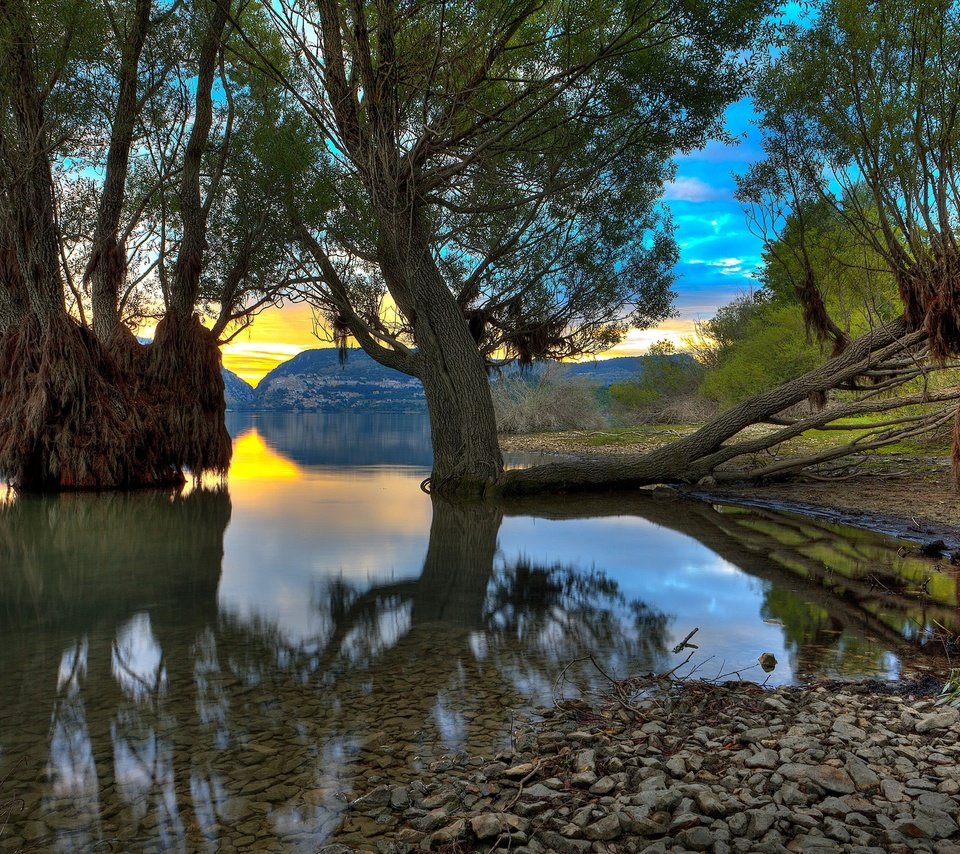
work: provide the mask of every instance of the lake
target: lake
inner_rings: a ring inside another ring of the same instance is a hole
[[[958,628],[957,572],[892,539],[788,514],[686,501],[656,490],[610,497],[528,500],[503,506],[457,507],[433,501],[418,488],[430,466],[429,430],[424,416],[230,414],[236,456],[226,484],[195,485],[181,492],[5,498],[0,511],[0,850],[101,851],[314,851],[324,842],[372,843],[391,827],[365,824],[345,810],[347,802],[381,785],[400,786],[455,763],[479,763],[510,747],[513,723],[534,706],[604,687],[607,678],[670,670],[688,656],[672,650],[693,628],[699,649],[679,673],[781,684],[828,678],[896,678],[904,672],[943,667],[941,636]],[[756,663],[764,652],[780,662],[767,674]]]

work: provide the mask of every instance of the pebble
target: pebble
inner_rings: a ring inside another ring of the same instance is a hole
[[[420,779],[398,779],[374,766],[362,779],[368,784],[340,799],[337,790],[307,782],[290,795],[291,777],[262,788],[246,787],[247,808],[237,799],[225,801],[232,811],[219,817],[233,829],[221,849],[273,850],[253,816],[279,809],[273,798],[260,796],[272,786],[286,787],[282,793],[306,811],[328,814],[323,852],[367,851],[379,854],[407,854],[434,849],[479,851],[508,850],[517,854],[580,854],[701,851],[785,854],[831,852],[846,854],[960,854],[960,711],[934,705],[933,698],[872,691],[867,687],[830,685],[768,690],[746,683],[723,685],[686,682],[667,687],[654,685],[628,710],[613,697],[541,710],[516,724],[512,749],[490,756],[426,764]],[[48,822],[26,820],[19,829],[26,850],[41,848],[57,834]],[[285,850],[315,850],[307,839]],[[373,740],[379,752],[389,748]]]
[[[839,692],[825,687],[762,690],[754,686],[684,684],[638,705],[639,715],[630,715],[614,702],[587,710],[582,702],[569,709],[541,709],[542,720],[524,725],[525,749],[499,763],[477,763],[475,772],[434,775],[421,792],[408,785],[409,806],[398,810],[403,799],[392,789],[389,806],[402,815],[399,825],[388,831],[378,850],[396,854],[473,842],[479,852],[500,846],[525,854],[585,854],[602,851],[645,852],[843,852],[849,854],[925,851],[935,854],[960,854],[960,771],[960,712],[932,706],[932,699],[874,693],[852,686]],[[495,792],[466,804],[469,787],[482,791],[485,785]],[[432,836],[402,839],[402,831],[432,829]],[[522,783],[535,769],[541,776],[531,783]]]

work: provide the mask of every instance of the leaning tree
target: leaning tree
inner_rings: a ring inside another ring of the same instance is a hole
[[[290,214],[314,267],[311,295],[338,334],[351,334],[374,359],[422,380],[431,420],[434,451],[433,489],[448,494],[474,494],[499,481],[503,471],[486,370],[505,359],[555,358],[605,350],[630,327],[649,325],[668,315],[675,248],[668,219],[658,204],[673,156],[719,133],[722,109],[743,91],[744,55],[769,5],[763,0],[745,0],[721,5],[705,2],[498,3],[289,1],[270,4],[268,8],[298,66],[285,80],[327,143],[307,194],[291,193]]]

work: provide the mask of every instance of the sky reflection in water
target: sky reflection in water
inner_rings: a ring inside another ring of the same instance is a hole
[[[924,660],[916,650],[935,621],[956,625],[956,578],[878,538],[786,516],[636,496],[542,501],[504,507],[458,508],[432,501],[417,488],[429,467],[429,438],[423,417],[235,416],[236,453],[228,491],[199,488],[178,497],[154,493],[23,498],[0,507],[0,775],[0,804],[23,803],[6,824],[0,845],[68,851],[109,844],[116,850],[261,850],[268,844],[311,851],[328,838],[354,844],[376,832],[343,814],[344,800],[383,784],[404,784],[439,764],[491,755],[509,743],[510,721],[518,709],[551,699],[557,675],[571,660],[589,654],[616,676],[669,668],[681,659],[670,648],[696,626],[705,676],[752,665],[763,651],[780,659],[772,684],[800,677],[893,675]],[[604,680],[588,663],[571,667],[565,691],[602,687]]]

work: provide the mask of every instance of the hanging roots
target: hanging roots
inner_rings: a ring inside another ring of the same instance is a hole
[[[931,358],[941,363],[960,353],[960,261],[960,256],[953,251],[923,260],[898,276],[898,286],[905,309],[905,316],[910,329],[922,329],[928,333]]]
[[[960,403],[958,403],[957,411],[955,419],[952,441],[952,472],[954,489],[960,492]]]
[[[351,333],[350,328],[346,320],[343,316],[338,314],[332,319],[332,330],[333,342],[337,350],[338,360],[340,367],[345,366],[348,355],[348,341]]]
[[[563,344],[562,332],[563,324],[546,322],[535,325],[531,325],[511,333],[505,337],[505,342],[509,351],[515,355],[521,368],[528,366],[536,359],[556,358],[563,354],[558,353]]]
[[[169,484],[183,480],[179,470],[168,464],[156,446],[156,434],[120,369],[91,333],[66,316],[55,317],[45,329],[30,315],[0,339],[0,472],[18,488],[30,490],[108,488]]]
[[[232,443],[225,426],[225,402],[220,353],[215,339],[209,330],[203,327],[196,315],[185,320],[175,315],[167,315],[158,324],[153,343],[148,347],[149,357],[147,371],[148,393],[153,399],[164,454],[197,476],[207,471],[223,475],[228,468],[232,453]]]
[[[904,306],[904,314],[910,329],[922,329],[927,333],[931,358],[941,364],[960,354],[960,254],[952,250],[945,250],[922,260],[909,269],[898,273],[897,283]],[[953,433],[952,461],[955,487],[960,488],[960,409],[959,407]]]

